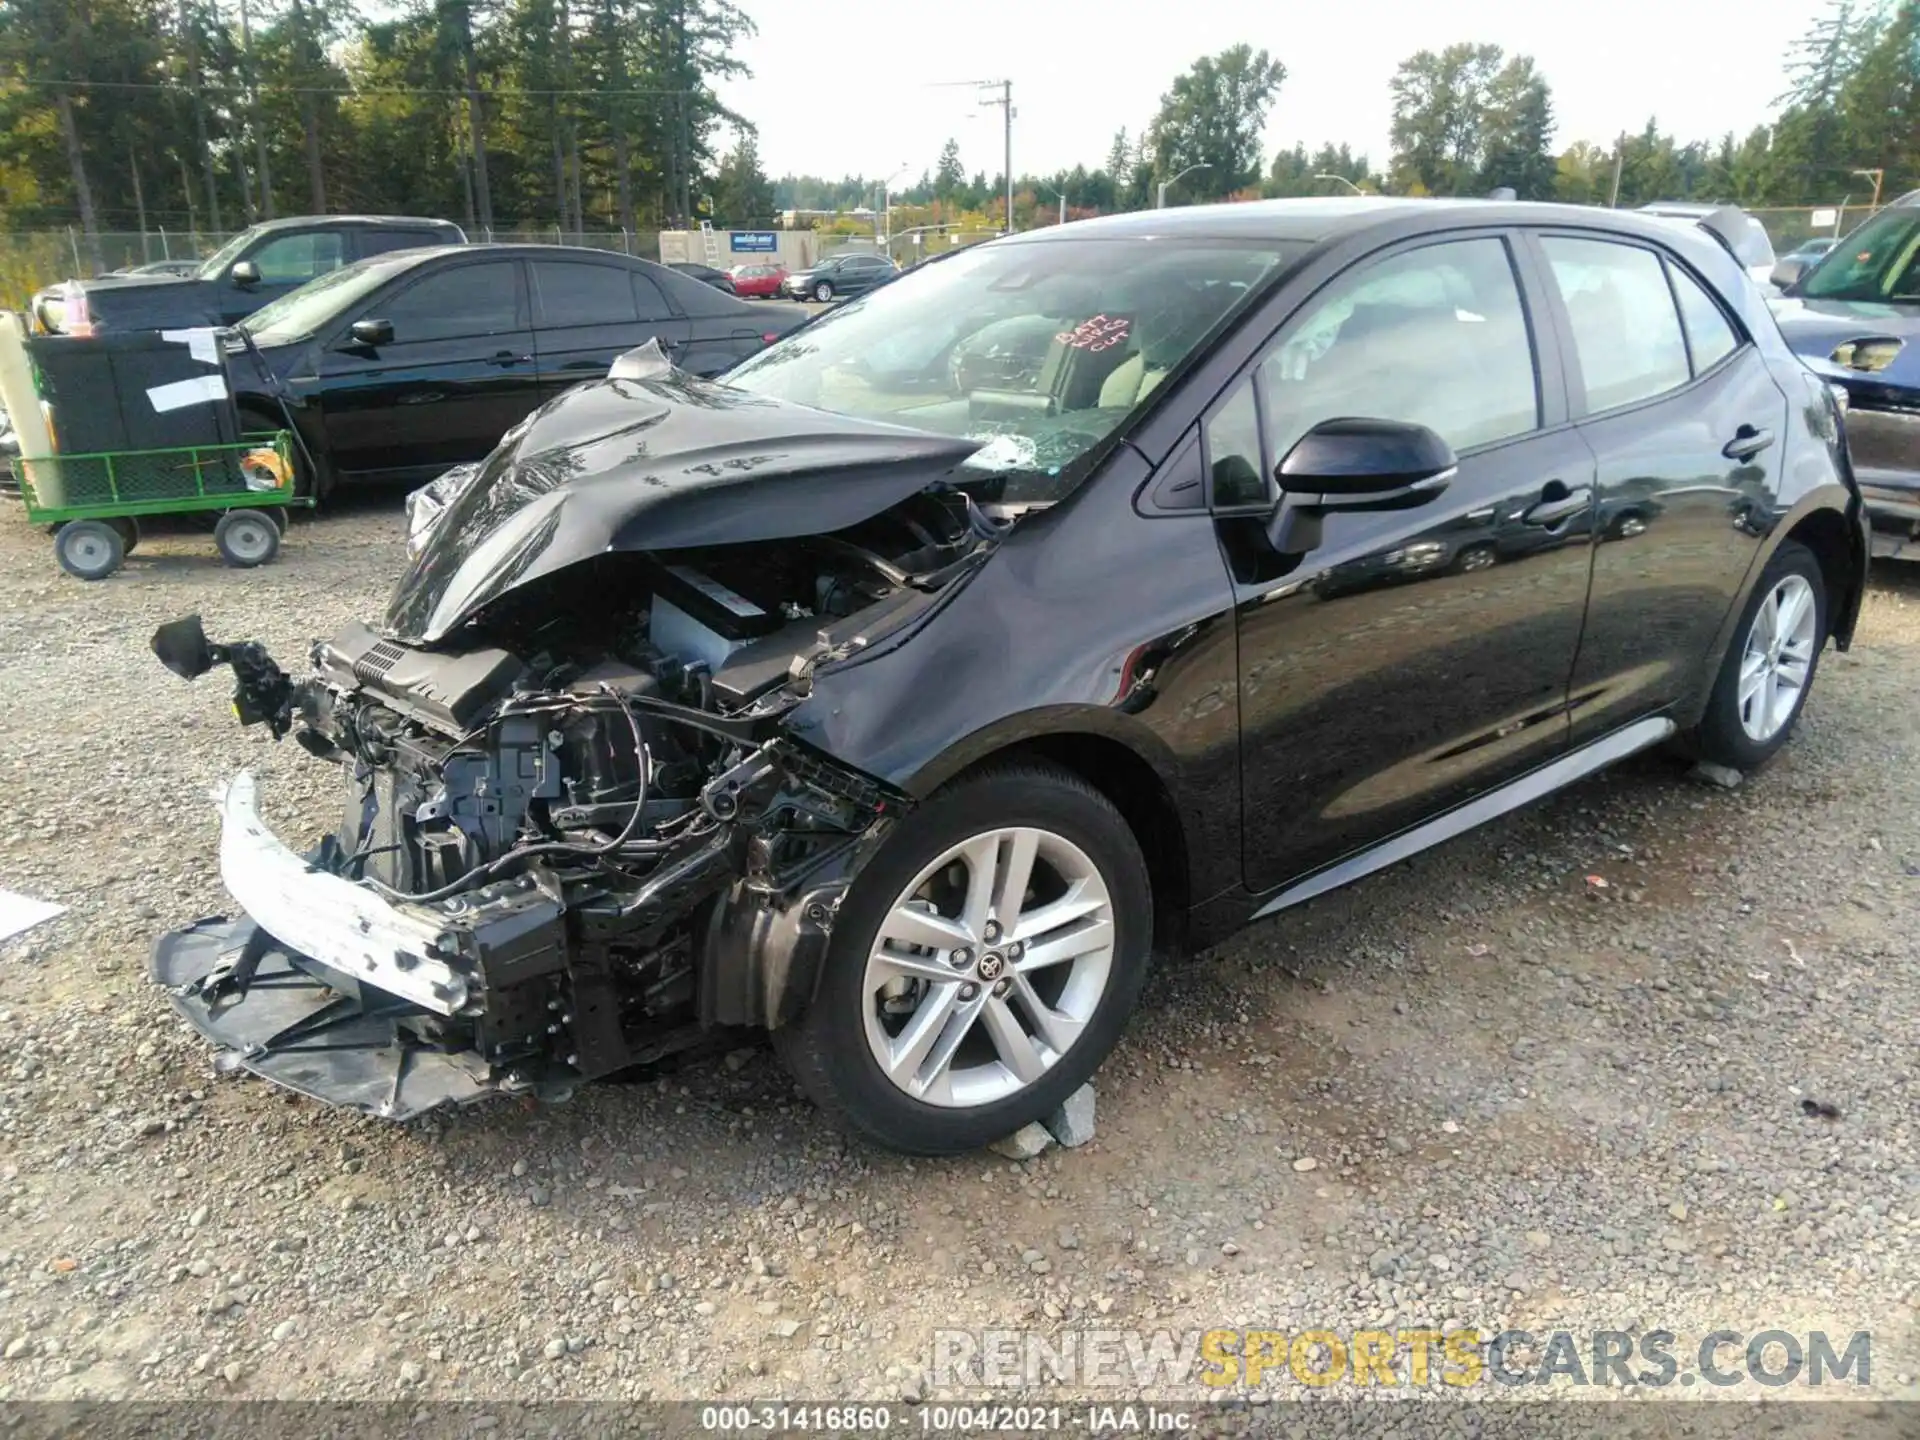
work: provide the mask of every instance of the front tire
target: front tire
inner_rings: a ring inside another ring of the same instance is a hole
[[[813,290],[814,299],[819,303],[828,303],[833,299],[834,291],[832,284],[826,281],[820,281],[815,286]]]
[[[1814,554],[1796,541],[1784,541],[1770,560],[1757,583],[1725,656],[1706,711],[1693,736],[1693,750],[1703,760],[1744,770],[1762,765],[1788,741],[1810,691],[1827,635],[1827,600],[1823,574]]]
[[[839,913],[817,995],[799,1021],[774,1031],[774,1041],[801,1087],[832,1119],[882,1146],[919,1155],[953,1154],[987,1145],[1050,1113],[1089,1077],[1114,1046],[1139,995],[1152,945],[1151,883],[1137,841],[1114,805],[1080,779],[1050,765],[1021,765],[988,771],[954,784],[909,815],[853,885]]]

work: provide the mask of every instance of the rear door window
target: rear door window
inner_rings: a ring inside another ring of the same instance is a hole
[[[1590,413],[1602,412],[1655,397],[1688,383],[1692,373],[1678,312],[1660,257],[1650,249],[1618,242],[1550,235],[1540,241],[1566,308]]]
[[[553,329],[599,325],[632,324],[640,318],[635,286],[629,280],[630,272],[622,267],[589,263],[539,260],[531,263],[535,304],[534,321],[537,328]]]
[[[636,271],[632,273],[632,296],[637,319],[643,321],[667,320],[676,314],[666,300],[660,288],[647,276]]]

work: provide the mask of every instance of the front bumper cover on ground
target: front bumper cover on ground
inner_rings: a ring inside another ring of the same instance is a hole
[[[512,1087],[475,1053],[435,1051],[404,1030],[399,1021],[420,1011],[404,1000],[367,988],[277,944],[248,919],[216,917],[158,937],[151,960],[151,977],[169,991],[173,1004],[203,1037],[219,1047],[214,1068],[223,1075],[240,1068],[305,1095],[386,1119],[402,1120],[443,1105],[471,1103]],[[243,989],[234,994],[219,982],[251,951],[257,965]]]

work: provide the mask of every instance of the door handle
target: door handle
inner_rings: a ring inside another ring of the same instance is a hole
[[[1529,525],[1551,527],[1569,519],[1588,507],[1592,498],[1591,487],[1582,486],[1568,490],[1556,481],[1546,487],[1547,491],[1561,493],[1548,495],[1523,513],[1522,520]]]
[[[517,355],[508,350],[502,350],[495,353],[488,363],[505,368],[514,365],[532,363],[532,355]]]
[[[1775,436],[1771,430],[1759,429],[1743,423],[1735,433],[1734,438],[1723,447],[1722,453],[1726,458],[1742,462],[1750,460],[1772,444]]]

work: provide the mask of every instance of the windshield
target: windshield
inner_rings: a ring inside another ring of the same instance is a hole
[[[267,304],[241,323],[259,345],[285,344],[311,336],[376,289],[409,268],[410,261],[377,259],[359,262],[328,273]]]
[[[1301,242],[1142,238],[1119,240],[1040,240],[980,247],[908,276],[822,317],[729,372],[727,385],[841,414],[883,420],[987,442],[965,468],[1002,481],[999,498],[1014,504],[1056,500],[1079,481],[1074,464],[1117,433],[1128,417],[1282,266],[1308,248]]]
[[[1920,300],[1920,264],[1916,264],[1916,253],[1920,251],[1920,208],[1899,207],[1882,211],[1836,245],[1802,279],[1796,293],[1807,298],[1871,302]]]
[[[217,250],[201,264],[197,272],[197,279],[220,279],[228,268],[257,235],[257,228],[243,231]]]

